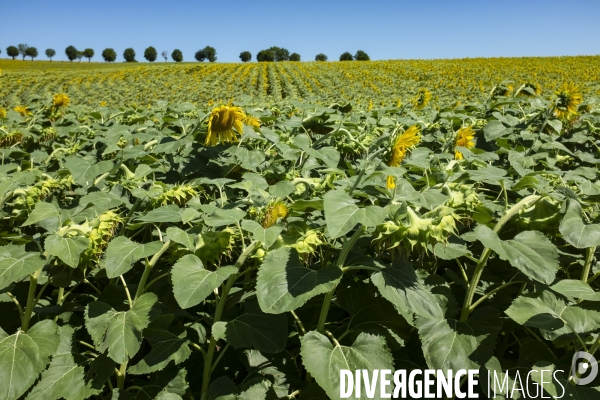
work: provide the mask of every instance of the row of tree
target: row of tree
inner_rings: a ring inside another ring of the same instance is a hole
[[[256,57],[256,61],[261,62],[301,61],[301,57],[297,52],[290,53],[288,49],[273,46],[268,49],[259,51]],[[22,43],[17,46],[11,46],[7,47],[7,55],[14,59],[20,55],[24,58],[30,56],[32,60],[39,55],[37,48]],[[84,57],[91,61],[95,54],[94,49],[88,48],[81,51],[72,46],[68,46],[65,50],[67,57],[71,62],[78,58],[79,62]],[[217,61],[216,48],[207,46],[195,53],[195,59],[200,62],[206,61],[213,62]],[[340,61],[369,61],[370,59],[367,53],[359,49],[354,56],[349,52],[342,53],[339,58]],[[105,48],[102,53],[103,59],[107,62],[114,62],[118,56],[113,48]],[[150,46],[144,50],[144,57],[147,61],[152,62],[156,61],[158,53],[154,47]],[[126,62],[137,62],[134,48],[126,48],[122,56]],[[171,58],[176,62],[183,62],[183,54],[179,49],[175,49],[171,54]],[[252,54],[248,51],[243,51],[239,57],[242,62],[247,62],[252,60]],[[56,53],[54,49],[46,49],[45,53],[51,62]],[[315,61],[327,61],[327,55],[320,53],[315,56]],[[162,51],[161,55],[167,62],[168,56],[168,51]]]

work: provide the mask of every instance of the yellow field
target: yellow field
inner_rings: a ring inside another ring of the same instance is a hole
[[[131,104],[146,105],[160,99],[177,102],[186,101],[197,103],[227,102],[248,95],[258,104],[272,103],[277,101],[310,99],[314,102],[349,101],[357,105],[391,106],[410,102],[422,87],[432,93],[432,105],[439,107],[486,100],[494,86],[501,84],[514,91],[526,83],[540,86],[544,97],[553,95],[554,90],[564,82],[573,82],[580,86],[585,96],[590,100],[600,93],[600,56],[577,57],[460,59],[452,60],[404,60],[361,62],[310,62],[205,64],[195,63],[106,63],[0,60],[0,106],[9,107],[27,103],[37,96],[47,97],[59,92],[67,93],[75,104],[96,106],[102,103],[115,106]]]

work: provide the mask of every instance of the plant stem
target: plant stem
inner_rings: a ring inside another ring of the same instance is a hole
[[[5,293],[9,296],[16,306],[19,312],[21,318],[22,318],[24,313],[23,309],[18,300],[12,293],[8,292]]]
[[[586,257],[583,271],[582,272],[581,280],[586,283],[590,272],[591,266],[596,248],[596,246],[595,246],[593,247],[586,248]]]
[[[486,294],[479,299],[471,306],[470,311],[471,312],[481,303],[494,294],[503,289],[511,285],[516,284],[518,284],[527,283],[523,281],[513,281],[502,285]]]
[[[119,370],[116,372],[117,376],[117,388],[123,390],[124,388],[124,383],[126,375],[127,363],[126,361],[125,363],[121,364]]]
[[[145,292],[146,288],[146,282],[153,268],[160,258],[165,251],[170,247],[171,241],[167,240],[162,247],[152,258],[146,265],[144,272],[141,278],[136,291],[135,300],[136,300]]]
[[[221,296],[218,300],[214,317],[213,324],[220,321],[228,295],[236,280],[244,274],[241,271],[243,265],[246,260],[258,247],[261,243],[254,241],[241,253],[235,264],[239,272],[230,276],[223,287]],[[211,336],[209,346],[205,358],[202,381],[201,400],[206,400],[208,397],[208,390],[212,373],[220,358],[220,356],[213,365],[213,359],[216,348],[216,343],[217,341],[211,333]]]
[[[35,304],[35,296],[37,285],[38,278],[42,271],[42,267],[30,275],[30,284],[27,301],[26,307],[25,311],[23,315],[21,328],[25,333],[29,328],[30,320],[32,315]]]
[[[125,280],[123,277],[123,275],[118,276],[123,284],[127,297],[130,308],[133,308],[133,302]]]
[[[466,322],[471,311],[473,298],[484,268],[492,250],[486,247],[478,261],[474,274],[469,285],[462,309],[460,320],[462,322]],[[530,206],[542,198],[538,195],[530,195],[521,200],[505,213],[497,223],[493,230],[497,234],[505,224],[521,209]]]

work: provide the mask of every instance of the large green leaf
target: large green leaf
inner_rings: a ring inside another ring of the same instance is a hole
[[[45,263],[39,256],[39,253],[25,251],[23,247],[12,245],[9,245],[0,247],[0,290],[5,288],[12,283],[17,281],[43,267]]]
[[[157,241],[144,244],[140,244],[132,241],[124,236],[118,236],[109,243],[106,250],[106,261],[105,266],[107,277],[112,278],[117,277],[127,272],[131,269],[134,262],[145,257],[149,257],[158,252],[164,243]]]
[[[239,271],[233,266],[227,266],[221,267],[213,271],[205,269],[201,260],[195,255],[189,254],[179,259],[173,267],[171,272],[174,296],[180,306],[185,309],[197,305],[203,301],[231,275]]]
[[[181,211],[179,207],[173,204],[165,205],[151,211],[136,220],[143,222],[157,223],[164,222],[181,222]]]
[[[412,265],[404,258],[371,275],[371,280],[384,298],[391,302],[400,314],[404,316],[409,323],[413,324],[413,314],[428,320],[442,320],[444,316],[444,311],[433,294],[417,280],[417,276]]]
[[[59,259],[72,268],[77,268],[80,258],[81,253],[86,250],[89,245],[90,241],[88,238],[82,236],[70,237],[63,237],[56,234],[52,234],[47,237],[45,243],[45,252],[50,255],[58,257]]]
[[[559,231],[563,236],[564,240],[576,248],[586,248],[600,245],[600,224],[593,224],[585,225],[581,217],[582,213],[581,205],[576,201],[570,201],[567,211],[562,220],[559,227]]]
[[[324,210],[326,222],[326,230],[329,236],[333,239],[344,235],[351,231],[358,223],[368,227],[375,226],[383,222],[386,214],[385,210],[377,206],[369,206],[361,208],[356,205],[354,200],[344,191],[336,190],[327,193],[324,197]]]
[[[391,354],[383,337],[361,332],[351,346],[333,345],[327,336],[312,330],[301,338],[301,355],[305,368],[325,391],[330,399],[340,399],[340,369],[346,369],[351,371],[367,369],[369,376],[373,376],[373,371],[384,369],[394,370]],[[374,390],[376,396],[368,397],[363,385],[360,399],[380,399],[380,390]],[[388,393],[394,391],[390,389]]]
[[[156,295],[152,293],[145,293],[136,300],[130,310],[123,312],[117,312],[107,304],[99,301],[89,303],[86,310],[86,327],[99,351],[108,350],[109,357],[118,363],[125,363],[140,350],[143,329],[147,327],[154,313],[154,308],[157,301]]]
[[[495,338],[501,327],[499,313],[493,308],[481,308],[474,312],[467,322],[460,322],[454,319],[442,320],[430,320],[419,327],[419,336],[422,342],[423,352],[428,365],[432,369],[452,370],[456,371],[460,369],[477,369],[482,366],[492,357],[495,346]]]
[[[265,258],[258,272],[256,288],[258,301],[263,312],[276,314],[294,310],[302,305],[315,296],[332,290],[339,281],[343,272],[336,266],[328,266],[319,270],[313,270],[302,265],[296,250],[285,247],[270,252]]]
[[[241,225],[243,229],[252,233],[254,239],[259,241],[265,246],[263,247],[267,249],[273,245],[278,238],[280,234],[283,230],[283,226],[279,225],[275,225],[265,229],[261,225],[254,221],[247,220],[243,220]]]
[[[176,227],[169,227],[166,232],[169,239],[186,247],[188,250],[193,251],[195,250],[195,236],[188,233],[183,230]]]
[[[74,156],[66,159],[65,165],[71,174],[75,183],[85,187],[92,186],[96,177],[109,171],[114,167],[113,163],[110,161],[103,161],[96,163],[94,163],[83,158]]]
[[[59,212],[55,206],[51,203],[42,202],[38,202],[35,207],[33,211],[29,214],[28,218],[22,226],[26,226],[31,225],[49,218],[55,218],[59,216]]]
[[[59,337],[57,333],[57,326],[52,320],[45,320],[36,324],[26,333],[20,331],[10,336],[4,337],[0,342],[0,396],[0,400],[16,400],[34,383],[40,373],[48,364],[50,355],[54,353],[59,343]]]
[[[485,225],[479,225],[475,230],[478,239],[487,247],[491,249],[498,254],[501,259],[508,261],[526,275],[532,279],[547,284],[552,283],[555,279],[559,267],[558,258],[558,252],[556,246],[540,232],[534,231],[525,231],[520,233],[512,240],[505,241],[500,239],[496,233]]]
[[[283,351],[286,346],[288,333],[287,324],[287,319],[285,314],[268,314],[261,311],[257,304],[250,303],[245,306],[246,312],[235,318],[227,322],[218,322],[213,325],[213,335],[220,339],[224,339],[235,348],[254,348],[265,353],[277,353]]]

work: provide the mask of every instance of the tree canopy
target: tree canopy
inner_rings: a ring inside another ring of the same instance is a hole
[[[123,56],[126,62],[133,62],[137,61],[135,59],[136,54],[133,48],[128,48],[124,50]]]
[[[327,56],[325,54],[321,53],[320,53],[315,56],[315,61],[319,61],[323,62],[328,60]]]
[[[26,56],[32,57],[31,58],[32,62],[34,58],[38,56],[38,51],[36,47],[28,47],[26,51]]]
[[[293,52],[295,53],[290,54],[289,61],[294,61],[298,62],[301,61],[301,56],[297,53]]]
[[[102,55],[103,59],[107,62],[114,62],[116,59],[117,55],[114,49],[110,48],[105,48],[107,49],[103,50]]]
[[[176,62],[182,62],[183,60],[183,56],[182,52],[178,49],[175,49],[172,53],[171,55],[172,59]]]
[[[345,52],[341,54],[339,60],[342,61],[352,61],[353,59],[353,57],[351,53],[349,52]]]
[[[83,56],[86,58],[88,58],[88,62],[90,62],[92,57],[96,54],[95,53],[94,50],[90,48],[86,48],[83,52]]]
[[[56,53],[54,49],[53,49],[50,48],[45,50],[45,54],[52,62],[52,57],[54,57]]]
[[[370,58],[367,53],[361,50],[358,50],[355,55],[354,58],[355,60],[360,61],[369,61],[370,59]]]
[[[16,47],[18,48],[18,52],[22,57],[23,61],[27,55],[27,49],[30,47],[26,44],[20,44]]]
[[[157,55],[157,51],[153,46],[149,46],[151,47],[146,48],[144,52],[144,57],[147,61],[152,62],[153,62],[156,60],[158,53]]]
[[[239,57],[242,62],[247,62],[251,60],[252,58],[252,54],[248,51],[244,51],[240,53]]]
[[[9,46],[6,48],[7,54],[8,56],[12,57],[13,61],[19,54],[19,51],[17,47],[13,46]]]
[[[77,49],[73,46],[68,46],[65,50],[65,55],[66,53],[67,57],[71,62],[77,58]]]

